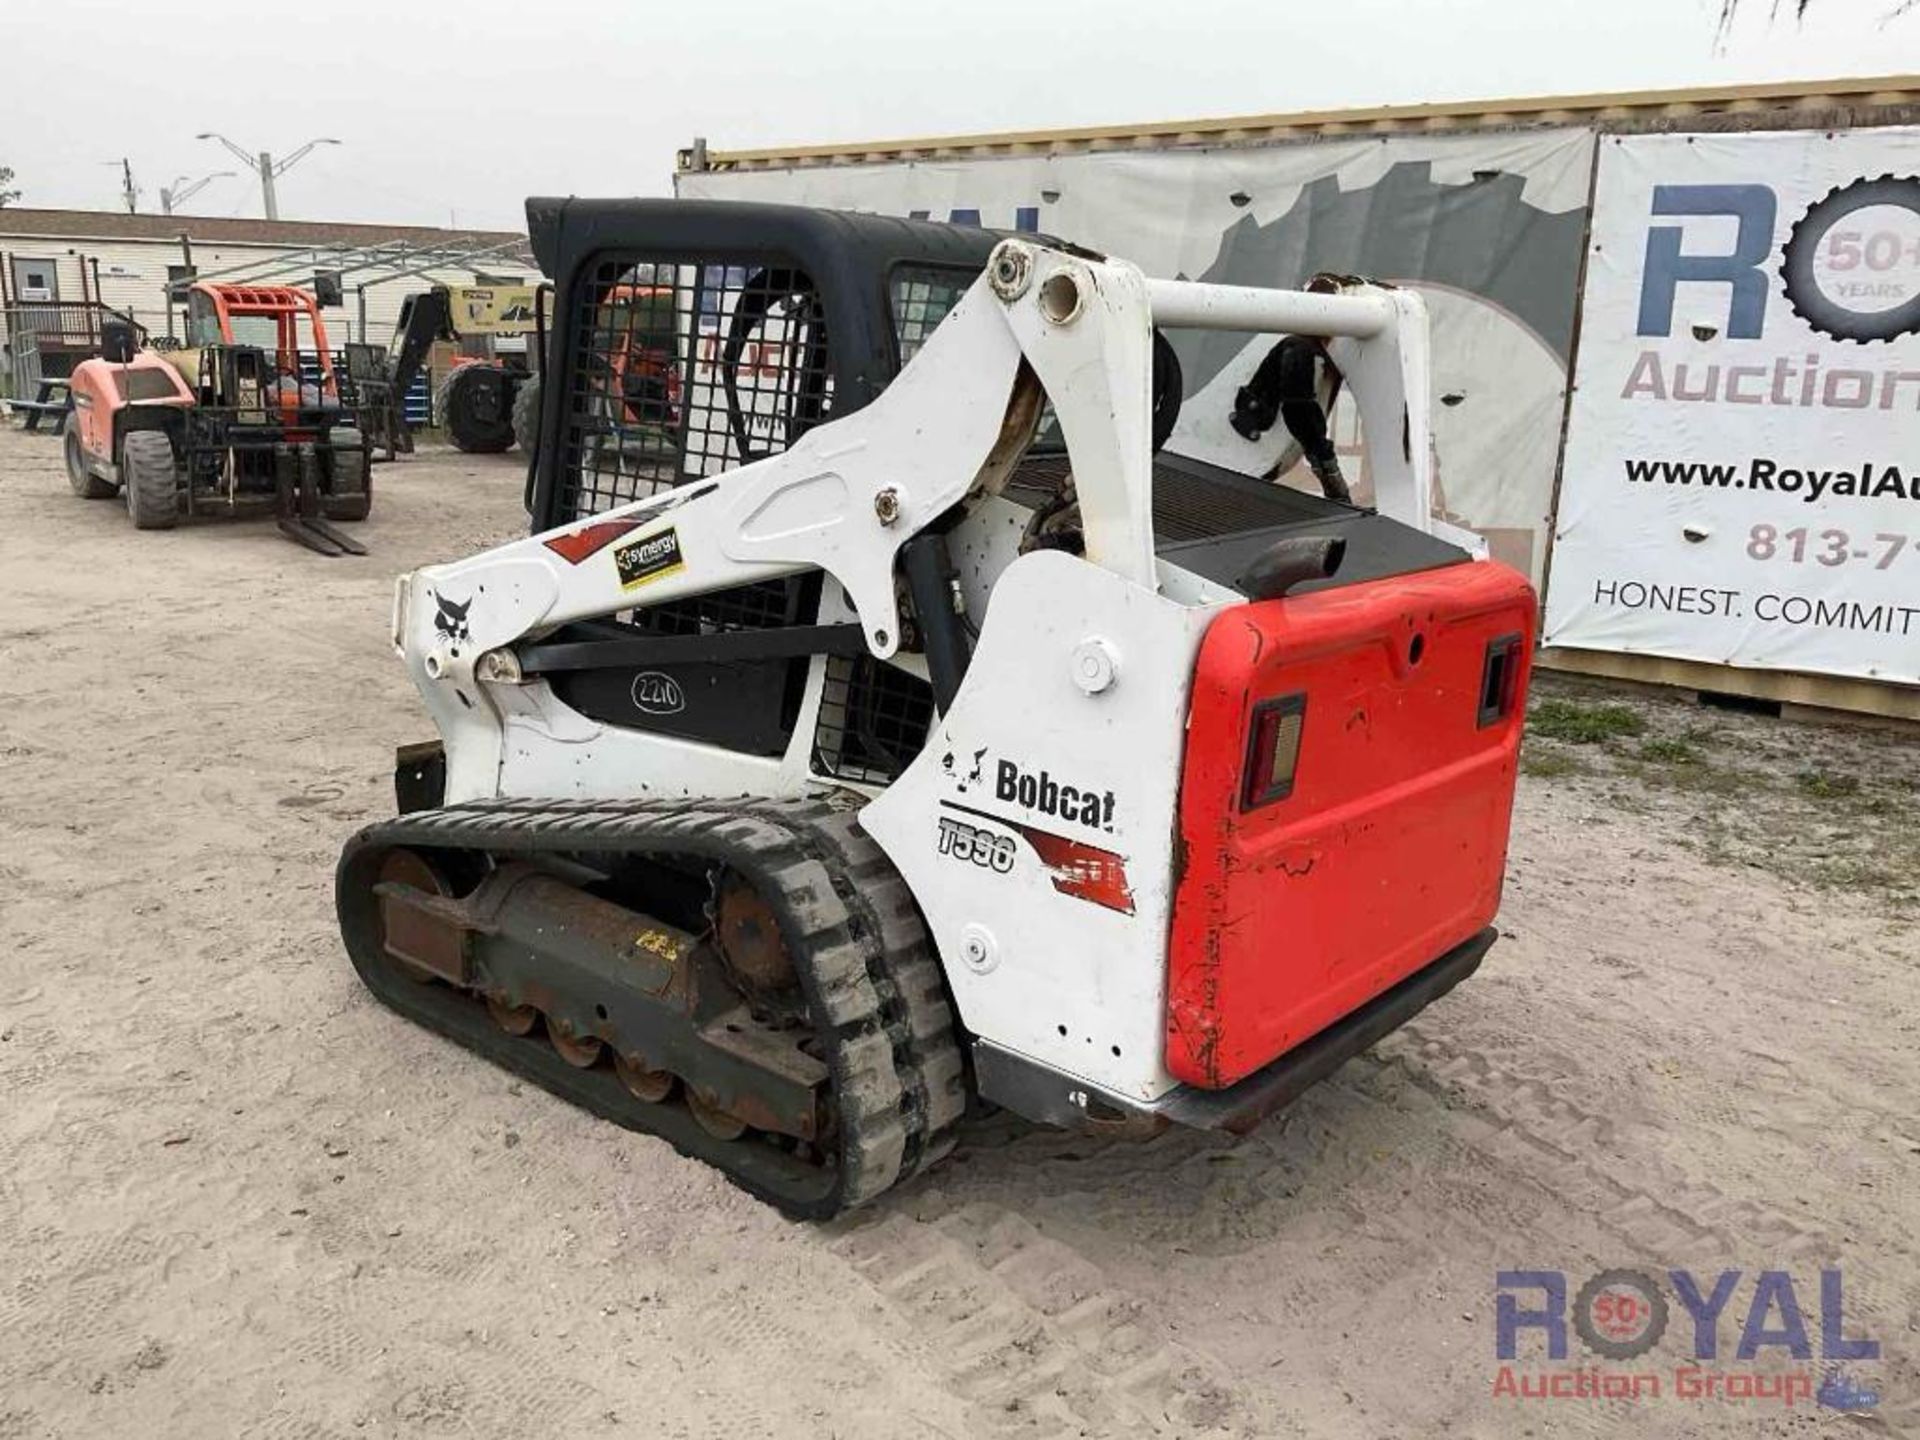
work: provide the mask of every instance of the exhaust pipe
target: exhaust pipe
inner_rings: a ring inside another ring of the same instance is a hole
[[[1235,587],[1254,601],[1282,598],[1296,586],[1309,581],[1330,578],[1337,572],[1344,558],[1347,542],[1343,537],[1301,536],[1280,539],[1261,553],[1236,581]]]

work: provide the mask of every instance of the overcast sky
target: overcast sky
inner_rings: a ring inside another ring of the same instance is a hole
[[[64,0],[41,9],[42,24],[5,26],[6,81],[0,84],[0,165],[12,166],[26,206],[118,208],[120,156],[131,159],[144,210],[158,213],[161,186],[235,165],[204,129],[284,156],[315,135],[337,136],[278,182],[283,217],[517,228],[528,193],[668,194],[675,150],[702,134],[715,149],[1523,95],[1890,74],[1920,70],[1920,12],[1883,24],[1896,0],[1815,0],[1807,23],[1768,19],[1768,0],[1750,0],[1729,41],[1715,48],[1716,0],[1163,0],[1154,3],[912,4],[896,0],[727,0],[671,5],[634,0],[465,0],[342,0],[307,10],[225,0],[131,4],[124,0]],[[213,182],[185,208],[207,215],[259,215],[258,183],[243,175]]]

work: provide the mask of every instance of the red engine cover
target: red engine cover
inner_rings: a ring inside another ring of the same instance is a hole
[[[1197,664],[1179,805],[1183,857],[1171,932],[1166,1064],[1173,1075],[1193,1085],[1220,1089],[1250,1074],[1480,931],[1496,914],[1504,869],[1537,604],[1529,583],[1511,568],[1488,560],[1232,608],[1210,625]],[[1292,791],[1284,799],[1242,808],[1253,711],[1262,700],[1306,696]],[[1490,648],[1511,654],[1488,696]]]

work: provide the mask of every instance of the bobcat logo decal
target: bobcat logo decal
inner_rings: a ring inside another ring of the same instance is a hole
[[[471,596],[466,603],[456,603],[446,597],[436,594],[437,611],[434,622],[436,632],[447,640],[458,642],[467,641],[470,637],[467,618],[472,602]]]

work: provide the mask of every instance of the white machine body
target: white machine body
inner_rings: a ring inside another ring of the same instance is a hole
[[[1354,281],[1332,295],[1149,280],[1129,263],[1012,238],[878,400],[810,431],[784,452],[552,531],[405,576],[397,588],[392,638],[444,738],[448,803],[500,796],[630,798],[796,796],[847,785],[815,774],[810,747],[827,662],[817,657],[787,753],[765,757],[599,723],[566,706],[515,654],[565,624],[775,577],[825,572],[821,619],[857,619],[872,656],[925,675],[922,657],[904,650],[896,564],[902,542],[960,506],[966,514],[948,535],[978,642],[960,689],[915,762],[888,788],[864,791],[861,820],[904,876],[923,910],[964,1024],[974,1036],[1099,1092],[1147,1106],[1176,1086],[1162,1060],[1182,740],[1197,649],[1215,613],[1243,595],[1155,557],[1150,420],[1154,326],[1326,336],[1367,431],[1379,513],[1483,555],[1481,541],[1432,519],[1427,327],[1414,293]],[[997,493],[1032,435],[1038,389],[1058,417],[1082,516],[1085,554],[1019,549],[1025,511]]]

